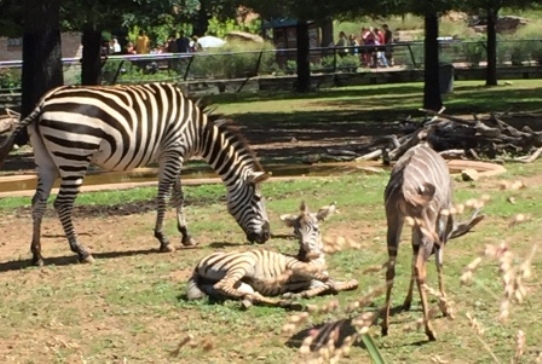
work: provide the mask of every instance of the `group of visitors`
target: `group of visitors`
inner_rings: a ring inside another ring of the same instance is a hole
[[[173,53],[188,53],[199,52],[203,50],[201,46],[198,42],[198,37],[193,35],[191,39],[186,36],[184,31],[180,32],[179,37],[172,33],[165,42],[158,41],[152,48],[150,39],[144,30],[140,30],[138,35],[134,42],[129,41],[126,45],[124,52],[123,52],[117,38],[113,37],[110,42],[104,41],[102,49],[102,55],[104,56],[114,54],[150,54]]]
[[[339,40],[334,46],[339,48],[338,53],[341,57],[350,54],[355,55],[359,55],[361,64],[366,67],[376,68],[379,67],[388,67],[393,66],[393,35],[387,24],[383,24],[381,28],[373,27],[362,27],[359,37],[355,33],[348,36],[342,30],[339,34]]]

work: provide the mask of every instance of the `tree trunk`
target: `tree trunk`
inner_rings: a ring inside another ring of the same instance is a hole
[[[83,47],[81,76],[82,78],[82,85],[99,85],[101,82],[101,48],[102,38],[101,31],[97,30],[94,26],[88,24],[83,28],[82,43]]]
[[[310,54],[309,43],[308,24],[306,20],[298,20],[296,28],[297,52],[297,81],[296,90],[299,92],[309,92],[311,84],[310,73],[310,62],[309,58]]]
[[[334,43],[333,34],[333,20],[332,18],[328,18],[322,22],[321,26],[322,32],[321,47],[327,47],[332,43]]]
[[[23,63],[22,72],[22,105],[21,109],[22,117],[29,115],[45,92],[55,87],[63,85],[63,68],[61,58],[61,39],[59,15],[60,7],[60,0],[43,1],[39,0],[24,0],[24,7]],[[26,144],[29,140],[26,132],[20,134],[16,141],[18,145]]]
[[[493,9],[489,8],[487,11],[487,45],[486,50],[487,54],[486,81],[486,86],[495,86],[498,84],[497,75],[497,43],[496,24],[498,12],[498,9]]]
[[[438,16],[436,12],[435,12],[425,14],[425,23],[424,60],[425,64],[424,77],[424,108],[436,111],[440,110],[442,106],[439,78],[439,50],[438,35],[439,31]]]
[[[205,7],[203,2],[200,2],[200,8],[197,13],[193,24],[193,35],[195,35],[199,37],[201,37],[205,35],[208,29],[209,23],[209,17],[207,13],[207,9]]]

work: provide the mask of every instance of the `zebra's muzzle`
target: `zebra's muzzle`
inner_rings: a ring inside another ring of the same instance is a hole
[[[265,221],[262,225],[261,230],[247,233],[247,239],[250,243],[254,244],[255,243],[262,244],[269,240],[271,235],[270,226],[269,222]]]

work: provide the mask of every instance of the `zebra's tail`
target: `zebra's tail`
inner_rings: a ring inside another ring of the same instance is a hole
[[[17,124],[13,131],[0,146],[0,166],[1,168],[6,158],[13,148],[16,139],[23,130],[38,119],[41,113],[41,106],[38,106],[33,110],[31,114],[21,121],[17,123]]]
[[[414,191],[407,189],[402,192],[407,202],[414,206],[422,208],[428,205],[432,200],[436,192],[436,188],[434,184],[427,182],[425,182]]]
[[[188,281],[186,289],[186,299],[189,300],[198,300],[207,297],[207,295],[200,287],[198,283],[198,276],[196,272],[194,272]]]

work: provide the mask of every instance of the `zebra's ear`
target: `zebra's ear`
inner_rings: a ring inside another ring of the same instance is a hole
[[[334,202],[329,205],[321,208],[320,208],[316,214],[316,217],[318,221],[322,221],[329,217],[335,212],[336,208],[336,202]]]
[[[270,173],[259,171],[255,172],[253,172],[248,176],[248,180],[249,182],[254,184],[258,184],[268,179],[271,175]]]
[[[297,215],[289,214],[282,214],[284,215],[280,215],[280,220],[284,222],[287,227],[293,227],[297,218]]]

